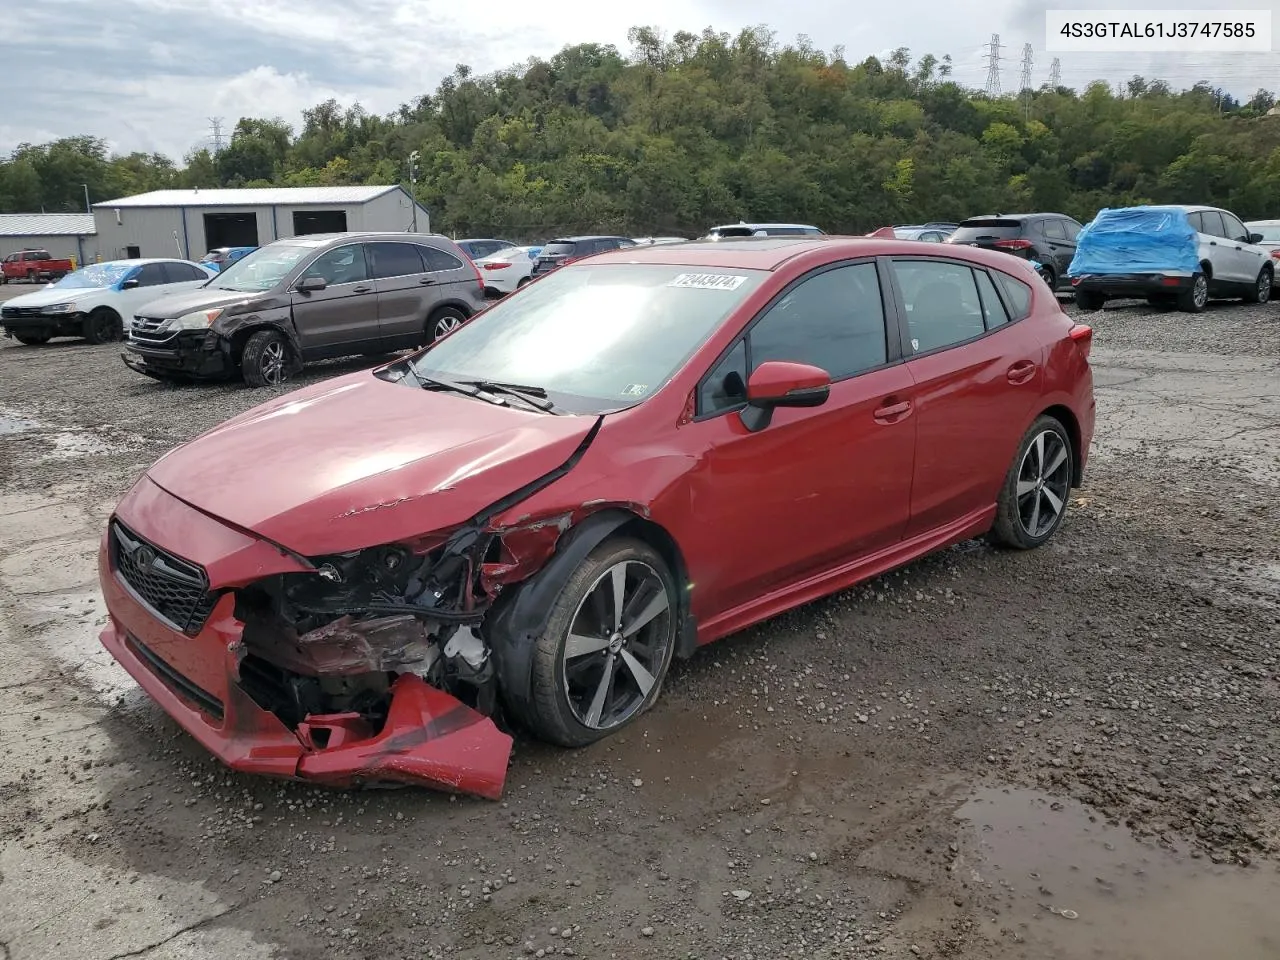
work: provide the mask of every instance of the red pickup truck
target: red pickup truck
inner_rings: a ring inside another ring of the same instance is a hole
[[[7,283],[17,280],[25,280],[33,283],[42,280],[55,280],[75,270],[75,265],[70,259],[54,259],[47,250],[28,249],[8,254],[0,264],[2,271],[0,282]]]

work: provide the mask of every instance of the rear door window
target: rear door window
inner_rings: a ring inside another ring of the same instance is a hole
[[[386,279],[417,274],[424,271],[422,259],[415,245],[403,242],[375,242],[368,245],[371,275],[376,279]]]
[[[894,260],[892,266],[900,292],[908,326],[911,350],[916,355],[962,343],[984,334],[987,328],[973,270],[966,265],[938,260]]]
[[[1062,221],[1056,220],[1048,220],[1043,222],[1043,228],[1044,234],[1047,238],[1055,240],[1067,240],[1067,235]]]
[[[465,265],[449,252],[433,247],[419,246],[418,251],[424,260],[427,272],[440,272],[460,269]]]
[[[1226,229],[1221,216],[1217,211],[1201,211],[1200,215],[1204,225],[1203,232],[1208,235],[1226,239],[1227,237]]]

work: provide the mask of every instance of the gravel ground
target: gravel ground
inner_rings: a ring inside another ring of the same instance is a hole
[[[167,448],[268,397],[242,387],[164,388],[124,369],[115,349],[62,340],[41,348],[0,345],[0,741],[0,956],[7,958],[401,957],[850,958],[866,957],[1275,958],[1280,890],[1280,667],[1280,467],[1280,309],[1221,303],[1200,317],[1122,305],[1091,315],[1100,414],[1093,462],[1062,532],[1046,549],[1016,556],[971,542],[707,648],[674,670],[661,703],[625,734],[576,753],[519,742],[504,801],[495,804],[407,790],[337,793],[228,774],[146,701],[95,644],[98,600],[92,558],[105,515],[135,476]],[[338,363],[312,369],[304,383],[358,366]]]

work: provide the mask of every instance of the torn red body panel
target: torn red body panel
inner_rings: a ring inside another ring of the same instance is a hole
[[[501,795],[513,740],[489,719],[413,674],[402,673],[391,682],[388,715],[377,731],[359,715],[309,715],[293,729],[253,699],[242,680],[246,651],[231,592],[224,592],[197,633],[184,632],[161,620],[112,569],[110,530],[101,543],[99,571],[110,618],[100,637],[102,644],[158,704],[211,753],[235,770],[343,787],[382,782],[413,783],[495,799]],[[125,498],[117,514],[133,527],[145,527],[151,536],[182,534],[216,588],[254,579],[266,564],[294,564],[247,536],[226,527],[143,481]],[[379,655],[378,628],[352,631],[349,624],[336,622],[331,633],[340,640],[333,655],[338,672],[353,661]],[[382,622],[383,651],[412,649],[414,638],[398,617]]]

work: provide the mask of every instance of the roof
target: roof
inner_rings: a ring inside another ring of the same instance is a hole
[[[1246,221],[1245,226],[1280,226],[1280,219],[1264,219],[1260,220]]]
[[[92,214],[76,213],[42,213],[40,214],[0,214],[0,236],[9,237],[65,235],[66,236],[78,236],[93,235],[96,231]]]
[[[720,230],[734,228],[744,228],[744,227],[757,229],[776,228],[792,228],[819,229],[811,224],[789,223],[739,222],[735,223],[722,224],[709,229],[714,230]]]
[[[558,236],[547,242],[550,243],[565,243],[589,240],[610,239],[630,239],[616,235],[573,235],[571,236]]]
[[[160,190],[93,204],[94,208],[131,208],[230,206],[269,206],[365,203],[392,191],[401,190],[397,185],[384,186],[290,187]]]
[[[720,240],[640,246],[595,255],[580,261],[583,265],[637,263],[714,268],[731,268],[773,271],[794,258],[809,254],[827,254],[819,259],[824,262],[849,257],[908,255],[913,256],[930,255],[1004,267],[1026,262],[1005,253],[964,246],[949,246],[943,251],[937,243],[882,238],[820,235],[816,236],[733,237]]]

